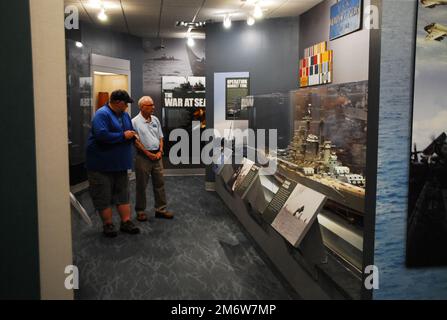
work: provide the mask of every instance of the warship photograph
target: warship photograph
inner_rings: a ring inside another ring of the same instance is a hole
[[[441,265],[447,264],[447,252],[444,247],[447,242],[447,135],[443,132],[429,145],[422,151],[417,151],[417,145],[414,146],[411,156],[409,183],[408,216],[407,241],[407,265],[413,267]]]
[[[447,7],[436,1],[427,1],[419,2],[416,36],[416,45],[415,59],[411,149],[409,153],[409,174],[408,197],[406,263],[407,267],[433,267],[447,265],[447,252],[444,247],[447,242],[447,147],[446,122],[447,116],[445,100],[445,85],[447,78],[447,64],[445,58],[447,43],[441,40],[445,37],[447,28],[441,27],[447,25]],[[436,22],[427,26],[427,22]]]

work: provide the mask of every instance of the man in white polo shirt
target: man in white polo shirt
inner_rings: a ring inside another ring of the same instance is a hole
[[[148,96],[143,96],[138,103],[141,112],[132,120],[132,124],[138,136],[138,138],[135,144],[137,149],[135,161],[136,183],[136,204],[135,209],[137,213],[137,221],[147,221],[147,216],[145,212],[146,206],[146,188],[150,177],[152,177],[152,183],[154,191],[155,205],[155,214],[156,218],[172,219],[174,217],[173,213],[168,211],[164,185],[162,158],[163,150],[163,133],[159,119],[153,115],[154,107],[154,103],[152,98]]]

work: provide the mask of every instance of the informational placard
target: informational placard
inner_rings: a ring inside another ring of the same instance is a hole
[[[232,192],[234,192],[239,189],[245,179],[250,172],[251,169],[254,164],[254,162],[246,158],[243,158],[242,163],[234,166],[234,172],[232,177],[228,183],[229,187],[230,187]]]
[[[294,246],[298,247],[300,243],[314,222],[319,212],[323,206],[326,200],[326,196],[301,184],[296,184],[296,185],[286,202],[279,212],[272,223],[272,227]]]
[[[179,108],[206,108],[206,97],[205,77],[188,77],[168,76],[164,76],[162,79],[162,103],[164,108],[176,107]]]
[[[251,166],[250,170],[243,180],[241,184],[239,185],[235,191],[242,199],[245,195],[249,187],[250,187],[257,176],[259,171],[259,167],[255,165]]]
[[[250,82],[248,76],[243,78],[227,78],[226,81],[226,120],[248,120],[248,112],[249,102],[253,100],[250,98]]]
[[[330,13],[330,41],[358,30],[361,28],[362,8],[362,0],[339,0],[338,2],[331,6]]]
[[[269,204],[265,210],[262,215],[265,221],[270,224],[274,221],[279,212],[283,207],[290,196],[292,192],[296,186],[296,182],[289,180],[285,180]]]

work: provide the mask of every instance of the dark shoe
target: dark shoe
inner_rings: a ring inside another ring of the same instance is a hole
[[[157,211],[155,212],[155,216],[156,218],[165,219],[172,219],[174,218],[174,214],[172,212],[165,210],[163,211]]]
[[[137,220],[140,222],[144,222],[148,221],[148,218],[145,212],[137,212]]]
[[[125,233],[132,234],[138,234],[140,233],[140,229],[135,226],[133,222],[129,220],[129,221],[123,223],[122,221],[121,224],[120,230]]]
[[[103,227],[103,233],[106,237],[113,238],[117,236],[117,232],[114,225],[112,224],[105,224]]]

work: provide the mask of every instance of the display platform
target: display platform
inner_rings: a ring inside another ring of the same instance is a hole
[[[360,299],[361,279],[355,269],[354,264],[350,260],[358,261],[358,256],[354,250],[348,259],[342,254],[351,243],[359,244],[342,233],[347,233],[343,226],[334,227],[339,221],[327,217],[327,212],[322,214],[326,196],[300,184],[293,180],[279,174],[267,176],[257,174],[254,178],[245,174],[238,178],[243,185],[245,180],[252,180],[242,197],[240,193],[234,192],[228,185],[242,173],[242,168],[249,163],[249,169],[255,166],[254,162],[244,160],[244,164],[240,165],[222,164],[217,171],[216,184],[216,191],[242,224],[253,239],[267,255],[278,270],[303,299]],[[298,205],[302,212],[298,213],[298,217],[294,214],[297,210],[290,211],[290,204],[294,207]],[[300,205],[299,199],[312,200],[308,204]],[[304,210],[308,210],[306,218],[302,219],[305,214]],[[323,225],[318,221],[325,221]]]

